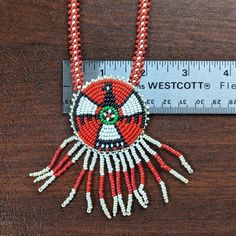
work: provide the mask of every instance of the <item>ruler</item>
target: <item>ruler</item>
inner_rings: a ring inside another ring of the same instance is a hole
[[[139,87],[140,92],[145,98],[152,114],[236,114],[236,61],[158,61],[145,61],[145,65],[143,70],[141,83]],[[96,79],[99,76],[109,75],[118,76],[129,78],[132,61],[84,61],[83,68],[86,80]],[[68,113],[70,109],[72,95],[72,91],[70,65],[68,60],[63,60],[63,113]]]

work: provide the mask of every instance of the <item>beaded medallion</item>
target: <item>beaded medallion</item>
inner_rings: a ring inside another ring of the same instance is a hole
[[[150,6],[150,0],[138,0],[137,33],[135,50],[131,70],[130,77],[127,82],[117,77],[107,76],[93,80],[85,85],[81,58],[80,41],[80,4],[79,0],[68,0],[69,16],[68,26],[69,35],[71,71],[73,88],[75,92],[72,102],[70,116],[70,120],[74,135],[64,140],[54,154],[49,165],[45,168],[37,172],[30,173],[30,176],[35,177],[34,183],[45,180],[42,186],[38,188],[39,193],[44,190],[79,160],[82,159],[83,166],[68,196],[60,206],[65,207],[71,202],[79,188],[83,179],[87,176],[86,181],[86,190],[87,212],[90,213],[93,207],[92,198],[92,185],[95,166],[98,165],[99,171],[99,190],[98,192],[101,208],[104,213],[109,219],[116,215],[119,208],[124,216],[131,215],[132,205],[133,199],[136,199],[143,208],[147,208],[149,201],[145,189],[145,177],[143,163],[146,163],[160,187],[165,204],[169,202],[166,186],[153,162],[155,162],[162,169],[166,171],[184,183],[188,183],[187,179],[165,163],[158,151],[159,149],[163,149],[179,159],[181,163],[189,173],[194,172],[181,153],[167,145],[160,142],[145,134],[145,129],[148,119],[148,108],[143,97],[139,93],[137,89],[143,72],[144,61],[147,45],[147,34]],[[110,186],[110,192],[113,202],[112,210],[109,210],[105,200],[104,185],[106,180],[109,180]],[[121,186],[122,184],[126,185],[127,191],[126,204]],[[59,162],[59,159],[68,145],[70,147]]]
[[[71,119],[70,119],[74,133],[81,141],[84,144],[99,151],[109,152],[122,150],[133,144],[143,132],[147,121],[147,109],[143,99],[139,94],[134,86],[117,78],[105,77],[91,82],[82,90],[76,94],[73,100],[72,110],[70,114]]]

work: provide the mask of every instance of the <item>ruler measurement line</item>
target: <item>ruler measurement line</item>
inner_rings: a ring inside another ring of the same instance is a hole
[[[143,77],[139,86],[141,95],[143,94],[150,108],[150,112],[154,114],[236,114],[236,61],[169,61],[151,60],[145,62]],[[106,75],[118,75],[123,76],[128,79],[132,61],[110,61],[85,61],[83,66],[85,75],[85,79],[95,79],[99,76]],[[63,61],[63,112],[68,113],[71,102],[72,92],[71,78],[69,60]]]
[[[191,73],[190,72],[190,62],[187,62],[188,66],[188,75],[189,77]]]

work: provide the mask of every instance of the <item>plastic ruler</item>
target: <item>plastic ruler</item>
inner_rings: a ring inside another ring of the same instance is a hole
[[[152,114],[236,114],[236,61],[160,61],[146,61],[140,86],[139,85],[140,92],[145,98]],[[83,67],[86,80],[96,79],[99,76],[110,75],[124,77],[125,79],[129,78],[130,70],[132,63],[131,61],[89,61],[84,61]],[[70,109],[72,95],[72,91],[70,67],[69,60],[63,61],[63,113],[68,113]]]

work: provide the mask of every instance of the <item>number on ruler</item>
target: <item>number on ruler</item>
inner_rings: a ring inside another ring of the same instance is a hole
[[[228,104],[229,102],[229,105],[236,105],[236,100],[229,100]]]
[[[230,75],[228,70],[225,70],[223,74],[223,75],[228,77]]]
[[[189,74],[188,75],[188,70],[187,69],[183,69],[182,71],[182,73],[183,71],[182,76],[188,76]]]

